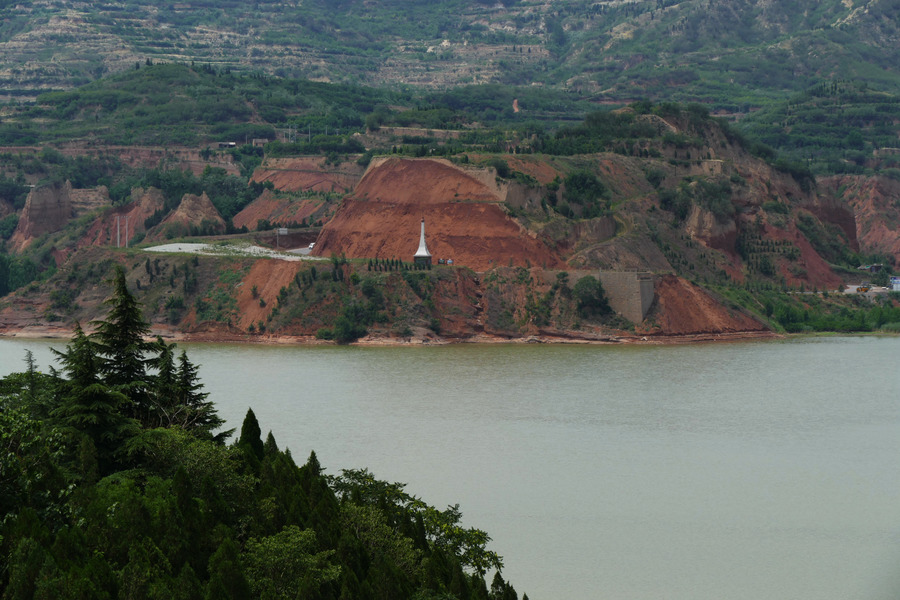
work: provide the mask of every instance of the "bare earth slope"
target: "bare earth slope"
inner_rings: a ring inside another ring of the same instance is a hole
[[[703,289],[681,278],[673,276],[664,276],[657,281],[655,287],[655,304],[644,325],[648,333],[663,335],[688,335],[767,331],[767,327],[755,319],[741,312],[729,309],[724,306]]]
[[[428,249],[435,259],[453,259],[454,264],[467,266],[477,271],[486,270],[495,265],[536,265],[551,268],[563,265],[561,257],[550,247],[509,217],[502,205],[499,191],[484,181],[484,172],[471,174],[445,160],[387,158],[373,163],[351,196],[347,197],[335,216],[323,229],[315,249],[315,255],[345,254],[348,258],[398,258],[410,263],[418,246],[421,219],[425,218]]]
[[[297,191],[348,192],[355,186],[364,172],[364,168],[352,162],[345,162],[335,166],[326,163],[326,157],[312,157],[268,158],[254,172],[252,182],[272,182],[276,190],[292,192]]]
[[[159,240],[188,234],[192,228],[202,227],[206,235],[222,233],[225,231],[225,222],[205,192],[200,196],[189,194],[185,194],[177,208],[171,213],[157,226],[150,231],[147,236],[147,240]]]
[[[67,182],[35,188],[29,193],[18,225],[10,240],[10,249],[15,253],[20,252],[26,248],[33,239],[43,234],[50,233],[61,230],[74,215],[74,209],[70,195],[73,187]]]
[[[855,215],[856,235],[859,241],[859,248],[866,253],[877,253],[892,256],[896,264],[900,264],[900,181],[886,177],[873,177],[848,175],[830,177],[820,181],[820,185],[838,198],[853,207]]]

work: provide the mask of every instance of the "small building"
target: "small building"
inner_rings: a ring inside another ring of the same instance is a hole
[[[859,266],[857,270],[866,271],[870,273],[875,274],[879,273],[883,269],[883,264],[877,263],[876,264],[864,265]]]
[[[432,256],[427,248],[425,236],[425,221],[423,217],[421,223],[420,242],[417,250],[414,256],[414,264],[419,265],[431,266],[432,262]]]

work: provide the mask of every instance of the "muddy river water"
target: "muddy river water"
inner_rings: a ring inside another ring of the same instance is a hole
[[[566,599],[886,599],[900,596],[900,337],[829,337],[741,343],[654,347],[511,345],[467,345],[409,348],[307,347],[185,344],[221,414],[236,428],[251,405],[264,431],[272,430],[280,446],[288,446],[300,462],[314,449],[327,472],[366,466],[382,479],[407,482],[407,490],[440,507],[459,502],[466,525],[484,528],[494,538],[491,547],[505,557],[504,576],[533,600]],[[0,339],[0,374],[21,369],[25,348],[33,349],[42,370],[51,362],[49,347],[61,342]]]

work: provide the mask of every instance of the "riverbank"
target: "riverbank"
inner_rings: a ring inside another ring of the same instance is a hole
[[[738,332],[700,333],[672,335],[657,335],[595,334],[588,332],[560,332],[512,337],[482,333],[464,337],[428,335],[415,335],[407,337],[376,335],[366,335],[350,345],[372,347],[444,345],[451,344],[562,344],[609,345],[635,344],[640,345],[664,345],[773,339],[786,337],[773,331],[745,331]],[[160,337],[170,342],[233,343],[268,345],[304,345],[309,346],[336,345],[336,342],[307,335],[248,334],[236,332],[216,331],[184,332],[169,328],[151,327],[151,338]],[[46,325],[36,325],[16,328],[0,329],[0,338],[19,339],[70,339],[74,333],[71,329]]]

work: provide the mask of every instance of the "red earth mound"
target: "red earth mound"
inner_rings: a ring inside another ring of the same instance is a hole
[[[426,159],[414,160],[390,158],[372,167],[360,183],[354,196],[347,198],[335,216],[322,230],[315,249],[315,255],[345,254],[349,258],[397,258],[409,262],[418,248],[421,218],[425,218],[427,245],[435,263],[442,257],[481,272],[496,265],[537,266],[556,268],[563,266],[563,261],[555,250],[528,232],[507,215],[489,186],[449,162]]]
[[[793,246],[800,250],[800,256],[795,260],[790,260],[782,257],[777,259],[778,274],[784,277],[788,285],[799,287],[803,285],[815,287],[821,289],[836,289],[842,284],[842,279],[834,272],[829,264],[819,255],[805,236],[792,224],[788,230],[779,229],[766,224],[765,229],[766,239],[789,241]]]
[[[261,196],[252,202],[232,218],[236,228],[246,227],[250,230],[255,230],[259,220],[266,220],[275,225],[288,226],[289,224],[300,223],[304,220],[308,220],[322,206],[322,200],[318,198],[305,198],[301,199],[279,198],[269,190],[265,190]]]
[[[546,156],[537,157],[530,155],[510,155],[502,157],[511,170],[520,172],[534,177],[540,184],[545,185],[551,182],[558,177],[561,179],[565,176],[563,172],[555,168],[551,165]],[[483,161],[497,157],[493,154],[470,154],[470,158],[475,161]]]
[[[346,193],[352,190],[364,172],[364,168],[354,163],[342,163],[336,166],[327,165],[324,157],[298,157],[290,158],[267,159],[253,174],[252,181],[257,182],[271,181],[277,190],[290,192],[303,191],[337,192]]]
[[[494,176],[491,171],[467,172],[445,160],[429,159],[408,159],[392,157],[386,159],[374,160],[366,174],[357,187],[353,197],[364,200],[420,205],[452,202],[457,201],[496,202],[501,201],[496,186],[491,188],[490,183]]]
[[[70,195],[72,190],[71,183],[67,182],[34,188],[28,194],[25,205],[15,231],[9,241],[9,245],[12,252],[19,252],[26,248],[34,238],[44,234],[54,232],[63,228],[73,216],[74,212]]]
[[[274,307],[278,306],[277,298],[282,287],[293,285],[294,278],[303,265],[299,262],[263,259],[255,262],[243,280],[237,296],[239,319],[238,326],[245,331],[251,324],[263,322]],[[260,299],[264,300],[266,304],[260,304]]]
[[[172,212],[157,226],[150,231],[147,236],[147,240],[159,240],[188,234],[192,227],[201,228],[205,234],[216,234],[225,232],[225,222],[205,192],[200,196],[189,194],[184,195],[177,209]]]
[[[648,329],[648,333],[667,335],[688,335],[709,333],[713,334],[758,331],[767,331],[766,327],[755,319],[739,311],[728,309],[701,288],[681,278],[671,275],[660,277],[655,286],[655,305],[649,316],[650,322],[655,322],[658,328]]]

